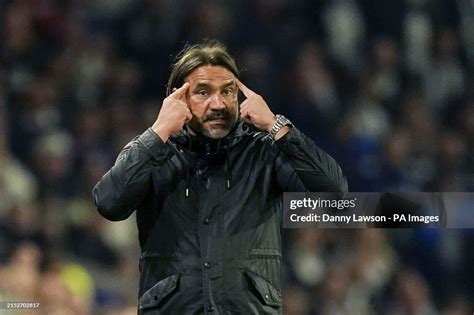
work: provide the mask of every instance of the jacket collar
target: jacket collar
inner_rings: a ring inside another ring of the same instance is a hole
[[[219,139],[213,139],[208,137],[201,134],[195,135],[191,135],[185,128],[181,129],[177,135],[170,137],[170,140],[183,147],[189,148],[193,151],[201,151],[197,148],[207,144],[214,147],[218,144],[220,148],[229,148],[234,146],[243,139],[246,135],[250,135],[252,132],[252,127],[246,123],[241,119],[238,119],[234,126],[227,136],[223,138]]]

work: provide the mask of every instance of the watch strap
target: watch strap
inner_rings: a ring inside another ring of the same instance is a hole
[[[288,126],[288,125],[292,126],[292,124],[290,120],[289,119],[282,115],[277,114],[276,117],[276,119],[272,127],[269,132],[270,135],[272,139],[275,139],[276,135],[284,126]]]

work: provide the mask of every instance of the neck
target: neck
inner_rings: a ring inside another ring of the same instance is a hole
[[[190,136],[189,141],[190,139],[190,149],[194,152],[203,157],[204,159],[208,159],[216,157],[220,154],[222,150],[226,145],[228,140],[228,136],[222,138],[214,139],[206,136],[200,133],[196,133],[195,131],[188,127],[188,133]]]

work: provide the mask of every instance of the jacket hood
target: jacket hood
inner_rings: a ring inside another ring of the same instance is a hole
[[[238,143],[246,136],[254,133],[255,127],[246,123],[241,119],[239,118],[227,136],[217,139],[210,138],[201,134],[192,135],[184,128],[175,136],[170,137],[171,145],[177,154],[178,158],[187,166],[186,175],[186,183],[185,196],[189,198],[190,177],[191,172],[196,168],[196,159],[191,156],[195,154],[208,161],[221,158],[224,160],[224,168],[226,179],[226,188],[230,190],[232,183],[232,175],[229,169],[229,150]],[[188,150],[191,154],[186,161],[174,144]]]

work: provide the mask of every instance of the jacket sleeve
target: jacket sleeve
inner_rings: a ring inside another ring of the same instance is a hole
[[[125,220],[140,204],[149,190],[151,183],[151,177],[152,171],[165,162],[170,151],[169,146],[164,143],[150,127],[149,129],[126,145],[119,155],[114,165],[102,178],[93,189],[93,198],[98,211],[103,217],[113,221]]]
[[[323,192],[347,192],[348,188],[347,181],[338,163],[322,149],[315,145],[313,141],[296,128],[294,126],[287,134],[275,142],[280,152],[280,154],[275,163],[277,180],[283,191],[294,192],[300,191]]]

